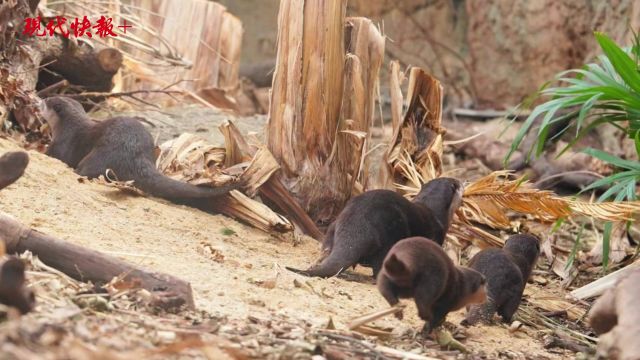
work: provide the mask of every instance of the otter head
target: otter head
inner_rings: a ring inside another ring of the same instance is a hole
[[[89,119],[81,104],[75,100],[67,97],[57,96],[44,99],[40,104],[40,112],[51,128],[54,137],[59,134],[62,127],[67,127],[70,125],[81,125],[89,122]]]
[[[389,253],[383,263],[383,269],[386,275],[397,287],[402,288],[410,288],[413,284],[414,277],[415,277],[413,273],[404,261],[398,257],[393,250]]]
[[[540,253],[540,244],[539,240],[536,236],[529,234],[516,234],[509,237],[505,243],[504,250],[511,254],[523,273],[523,277],[528,277],[537,260]]]
[[[413,202],[421,203],[430,209],[441,219],[446,221],[443,225],[449,226],[455,212],[461,204],[462,200],[463,186],[457,179],[445,177],[441,177],[432,180],[422,185],[421,190],[415,198]],[[446,219],[441,218],[446,215]]]
[[[521,254],[526,258],[535,261],[540,253],[540,244],[539,240],[536,236],[529,234],[516,234],[509,237],[505,243],[504,249],[512,253],[517,253]]]
[[[467,305],[474,304],[481,304],[485,302],[487,298],[486,279],[481,273],[473,269],[465,267],[458,267],[462,274],[462,288],[460,289],[461,293],[460,299],[453,310],[459,309]]]
[[[33,291],[25,286],[25,265],[23,261],[15,257],[11,257],[4,262],[0,268],[0,297],[6,305],[17,308],[21,314],[25,314],[33,309],[35,301],[35,297]]]

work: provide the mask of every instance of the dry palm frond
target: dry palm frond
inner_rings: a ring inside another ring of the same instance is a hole
[[[540,190],[532,187],[524,178],[516,178],[508,171],[497,171],[466,185],[461,204],[447,237],[455,243],[470,242],[482,248],[488,246],[501,246],[503,242],[499,237],[474,225],[481,224],[493,229],[502,230],[513,230],[519,226],[513,221],[514,215],[523,215],[541,222],[547,223],[574,216],[587,216],[598,220],[618,222],[632,220],[634,214],[640,212],[640,202],[593,203],[558,196],[551,191]],[[403,118],[399,120],[399,112],[402,107],[402,96],[397,85],[400,81],[398,67],[395,63],[392,67],[392,87],[395,91],[393,96],[394,134],[385,159],[388,165],[388,172],[380,172],[385,176],[390,172],[396,189],[400,190],[407,198],[412,199],[419,191],[422,184],[441,175],[442,167],[443,140],[442,135],[445,131],[441,125],[442,87],[437,80],[419,68],[412,68],[409,79],[408,108]]]
[[[166,142],[160,145],[161,153],[157,161],[157,168],[167,175],[178,180],[196,184],[212,184],[219,185],[227,182],[236,177],[234,170],[238,170],[239,175],[246,181],[248,194],[254,194],[261,185],[268,181],[273,174],[279,169],[279,165],[268,150],[263,147],[259,149],[249,163],[241,163],[222,170],[227,149],[211,145],[192,134],[183,134],[177,138]],[[228,195],[218,201],[213,205],[218,211],[241,220],[266,232],[276,232],[281,233],[293,231],[293,225],[284,217],[274,212],[266,206],[252,199],[237,191],[233,191]]]
[[[553,192],[532,188],[522,179],[509,179],[509,172],[499,171],[490,174],[466,186],[463,197],[463,203],[458,213],[461,220],[468,223],[473,222],[481,223],[497,229],[508,229],[512,227],[508,211],[529,215],[544,222],[549,222],[571,215],[571,210],[566,200],[555,196]]]
[[[406,185],[399,183],[394,184],[397,188],[404,191],[406,196],[412,198],[419,192],[421,185],[430,179],[435,178],[435,172],[428,171],[426,177],[424,173],[421,173],[411,157],[406,151],[399,155],[396,164],[396,169],[394,169],[397,173],[399,172],[408,184]],[[427,168],[431,170],[432,166]]]
[[[242,175],[253,190],[257,190],[256,179],[267,182],[260,188],[260,197],[277,206],[285,214],[305,233],[317,239],[322,238],[322,234],[317,228],[315,224],[293,197],[289,191],[283,184],[275,166],[280,166],[276,162],[272,153],[254,136],[249,135],[246,139],[232,122],[227,121],[218,128],[225,137],[226,155],[225,163],[229,166],[236,166],[251,159],[252,163],[245,172],[250,175],[252,165],[260,167],[255,172],[253,181],[249,175]],[[256,161],[262,157],[268,157],[263,161]],[[269,174],[269,179],[259,174]]]
[[[534,306],[547,312],[566,312],[567,318],[573,321],[577,321],[585,317],[587,309],[581,304],[571,302],[564,299],[538,290],[534,287],[526,287],[524,293],[524,294],[529,304]]]
[[[266,183],[276,171],[280,169],[280,167],[277,161],[266,147],[261,147],[257,151],[243,175],[243,177],[246,181],[247,185],[247,193],[254,196],[257,192],[259,187]]]
[[[516,178],[508,171],[496,171],[465,186],[462,204],[447,236],[457,244],[464,240],[482,248],[489,246],[501,246],[504,242],[498,237],[472,224],[482,224],[494,229],[503,230],[512,230],[518,227],[513,220],[514,216],[521,215],[546,223],[577,216],[584,216],[603,221],[621,222],[633,220],[635,214],[640,213],[640,201],[595,203],[557,196],[554,192],[532,188],[523,178]],[[429,180],[417,169],[419,168],[407,154],[397,164],[408,184],[394,184],[398,189],[402,190],[407,198],[411,199],[418,193],[421,184]]]
[[[509,211],[516,213],[528,215],[535,219],[545,222],[551,222],[563,218],[582,215],[605,221],[627,221],[633,219],[633,214],[640,212],[640,201],[624,202],[609,202],[595,203],[560,197],[550,191],[539,190],[531,187],[523,178],[509,179],[511,173],[504,171],[497,171],[470,184],[465,188],[462,207],[457,212],[463,222],[478,222],[494,228],[507,229],[511,227],[509,216]]]
[[[238,128],[230,121],[227,121],[219,126],[219,130],[223,135],[225,139],[226,157],[226,162],[227,166],[233,165],[247,161],[251,158],[262,144],[255,146],[248,143],[243,136]]]
[[[575,341],[586,346],[591,347],[597,342],[597,338],[584,334],[567,326],[563,322],[547,316],[537,310],[535,306],[527,304],[521,304],[520,308],[517,314],[517,318],[525,324],[537,330],[546,331],[550,329],[554,331],[560,331],[570,336]]]
[[[587,216],[606,221],[632,221],[634,218],[634,214],[640,213],[640,201],[616,202],[603,202],[597,203],[565,199],[566,203],[567,202],[573,213]]]
[[[229,194],[224,201],[216,203],[216,209],[223,213],[236,218],[241,219],[251,225],[268,233],[276,232],[281,233],[293,232],[293,225],[283,216],[274,212],[270,208],[263,204],[251,199],[239,191],[233,190]]]
[[[504,240],[497,236],[476,226],[470,225],[472,224],[463,223],[459,221],[452,223],[447,234],[447,239],[457,246],[462,247],[462,242],[469,242],[480,248],[493,247],[502,247],[504,243]]]
[[[162,172],[175,179],[192,183],[196,185],[205,184],[221,185],[233,180],[233,176],[225,171],[220,170],[224,163],[225,149],[208,144],[196,135],[186,133],[181,135],[177,138],[166,142],[160,145],[160,149],[161,153],[156,162],[157,168]]]

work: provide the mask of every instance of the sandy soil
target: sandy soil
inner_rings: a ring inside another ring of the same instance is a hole
[[[239,119],[229,114],[213,110],[196,105],[188,105],[186,106],[164,108],[160,111],[151,109],[144,111],[122,111],[115,114],[102,111],[92,114],[93,118],[100,119],[108,118],[115,115],[122,116],[138,116],[146,119],[144,124],[159,144],[176,137],[185,132],[195,133],[212,144],[222,146],[224,145],[224,138],[217,128],[228,120],[232,120],[239,130],[245,134],[252,132],[262,141],[266,122],[266,115],[256,115]]]
[[[172,274],[188,281],[192,284],[197,305],[200,309],[238,319],[245,319],[250,315],[262,318],[280,314],[324,327],[331,317],[338,328],[344,328],[350,318],[388,306],[367,276],[354,276],[359,282],[346,279],[308,279],[286,271],[284,265],[305,268],[320,254],[315,240],[304,237],[298,246],[292,241],[275,238],[220,215],[212,215],[187,207],[174,205],[159,199],[136,197],[96,183],[78,181],[78,176],[61,162],[32,151],[30,164],[24,177],[0,193],[0,209],[13,215],[24,223],[38,230],[68,241],[108,253],[148,268]],[[472,349],[491,358],[506,356],[513,358],[565,358],[562,354],[548,352],[532,331],[513,335],[503,326],[483,326],[469,329],[466,344]],[[376,325],[392,327],[400,334],[423,326],[411,304],[402,322],[391,318],[378,321]],[[0,153],[18,148],[12,141],[0,138]],[[462,312],[449,314],[448,320],[456,325],[462,318]],[[362,274],[371,274],[368,269],[357,269]],[[294,284],[294,278],[305,285],[298,287]]]

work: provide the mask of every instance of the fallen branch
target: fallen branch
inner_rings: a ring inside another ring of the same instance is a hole
[[[613,287],[618,280],[626,276],[631,272],[637,269],[640,265],[640,261],[637,261],[625,267],[600,278],[580,288],[574,290],[569,294],[574,298],[581,300],[591,298],[602,294]]]
[[[407,305],[400,304],[395,306],[382,310],[377,311],[372,313],[366,314],[357,318],[352,319],[348,326],[349,329],[352,330],[386,316],[400,312],[402,312]]]
[[[265,205],[249,198],[245,195],[237,190],[233,190],[226,196],[223,201],[217,200],[211,205],[219,212],[234,218],[240,219],[254,227],[268,233],[287,233],[293,231],[293,227],[289,221],[281,215],[274,212]]]
[[[508,117],[526,118],[530,113],[530,111],[522,111],[516,112],[510,111],[490,110],[492,109],[483,110],[479,110],[459,108],[453,109],[453,114],[457,116],[461,116],[474,118],[487,119]]]
[[[139,94],[149,94],[153,93],[172,94],[183,94],[185,91],[177,90],[134,90],[136,91],[114,92],[85,92],[78,94],[64,94],[65,97],[76,98],[100,97],[98,98],[120,97],[131,96]]]
[[[306,234],[319,241],[323,239],[323,234],[318,228],[315,223],[300,206],[283,184],[278,173],[273,175],[260,189],[260,195],[267,199],[284,213]]]
[[[185,305],[189,308],[194,308],[194,301],[190,284],[172,276],[154,272],[150,272],[133,266],[123,261],[86,248],[57,239],[27,227],[5,213],[0,212],[0,238],[5,244],[8,253],[16,254],[29,251],[40,258],[44,263],[64,273],[77,280],[98,283],[109,283],[115,277],[122,276],[122,280],[129,281],[137,280],[142,288],[157,294],[168,301],[160,303],[169,308]]]
[[[384,346],[376,346],[375,349],[379,351],[388,355],[400,357],[401,359],[414,360],[437,360],[437,358],[430,357],[416,354],[395,349]]]

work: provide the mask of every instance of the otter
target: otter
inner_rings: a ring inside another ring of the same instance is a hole
[[[0,190],[10,185],[19,179],[23,174],[29,162],[29,157],[27,153],[22,151],[15,152],[10,152],[6,153],[0,157]]]
[[[35,297],[33,292],[25,286],[25,265],[23,261],[15,257],[9,257],[0,267],[0,303],[12,307],[17,308],[21,314],[26,314],[32,310],[35,302]]]
[[[508,238],[503,249],[493,248],[482,250],[473,257],[467,265],[483,274],[487,278],[488,298],[486,303],[480,306],[476,305],[469,306],[463,325],[472,325],[481,320],[486,323],[490,323],[496,311],[501,317],[503,322],[510,323],[519,306],[526,283],[537,260],[540,252],[539,240],[535,236],[527,234],[517,234]]]
[[[128,181],[133,180],[136,187],[153,196],[163,198],[175,203],[203,207],[202,200],[218,197],[242,186],[238,183],[214,188],[197,186],[171,179],[158,171],[155,166],[154,145],[152,136],[137,119],[126,117],[115,117],[99,122],[92,121],[78,102],[69,98],[57,96],[45,99],[42,114],[52,129],[52,141],[45,153],[63,162],[74,169],[80,175],[95,179],[111,168],[119,180]]]
[[[480,304],[486,300],[485,277],[475,270],[466,267],[456,266],[440,246],[433,241],[423,237],[411,237],[400,241],[391,248],[384,261],[382,269],[378,276],[377,285],[380,292],[390,305],[394,306],[399,302],[399,298],[414,298],[420,318],[425,321],[424,331],[428,334],[443,323],[448,313],[460,309],[469,304]],[[398,318],[402,317],[401,313],[397,313]]]
[[[432,180],[423,185],[414,200],[410,201],[394,191],[386,190],[376,190],[368,191],[351,199],[337,218],[330,226],[323,241],[323,252],[326,256],[316,265],[304,270],[287,267],[288,270],[307,276],[330,277],[337,275],[345,269],[358,264],[372,268],[374,279],[378,275],[387,252],[399,240],[413,236],[424,236],[441,245],[443,243],[454,213],[461,203],[462,187],[458,180],[444,177]]]

